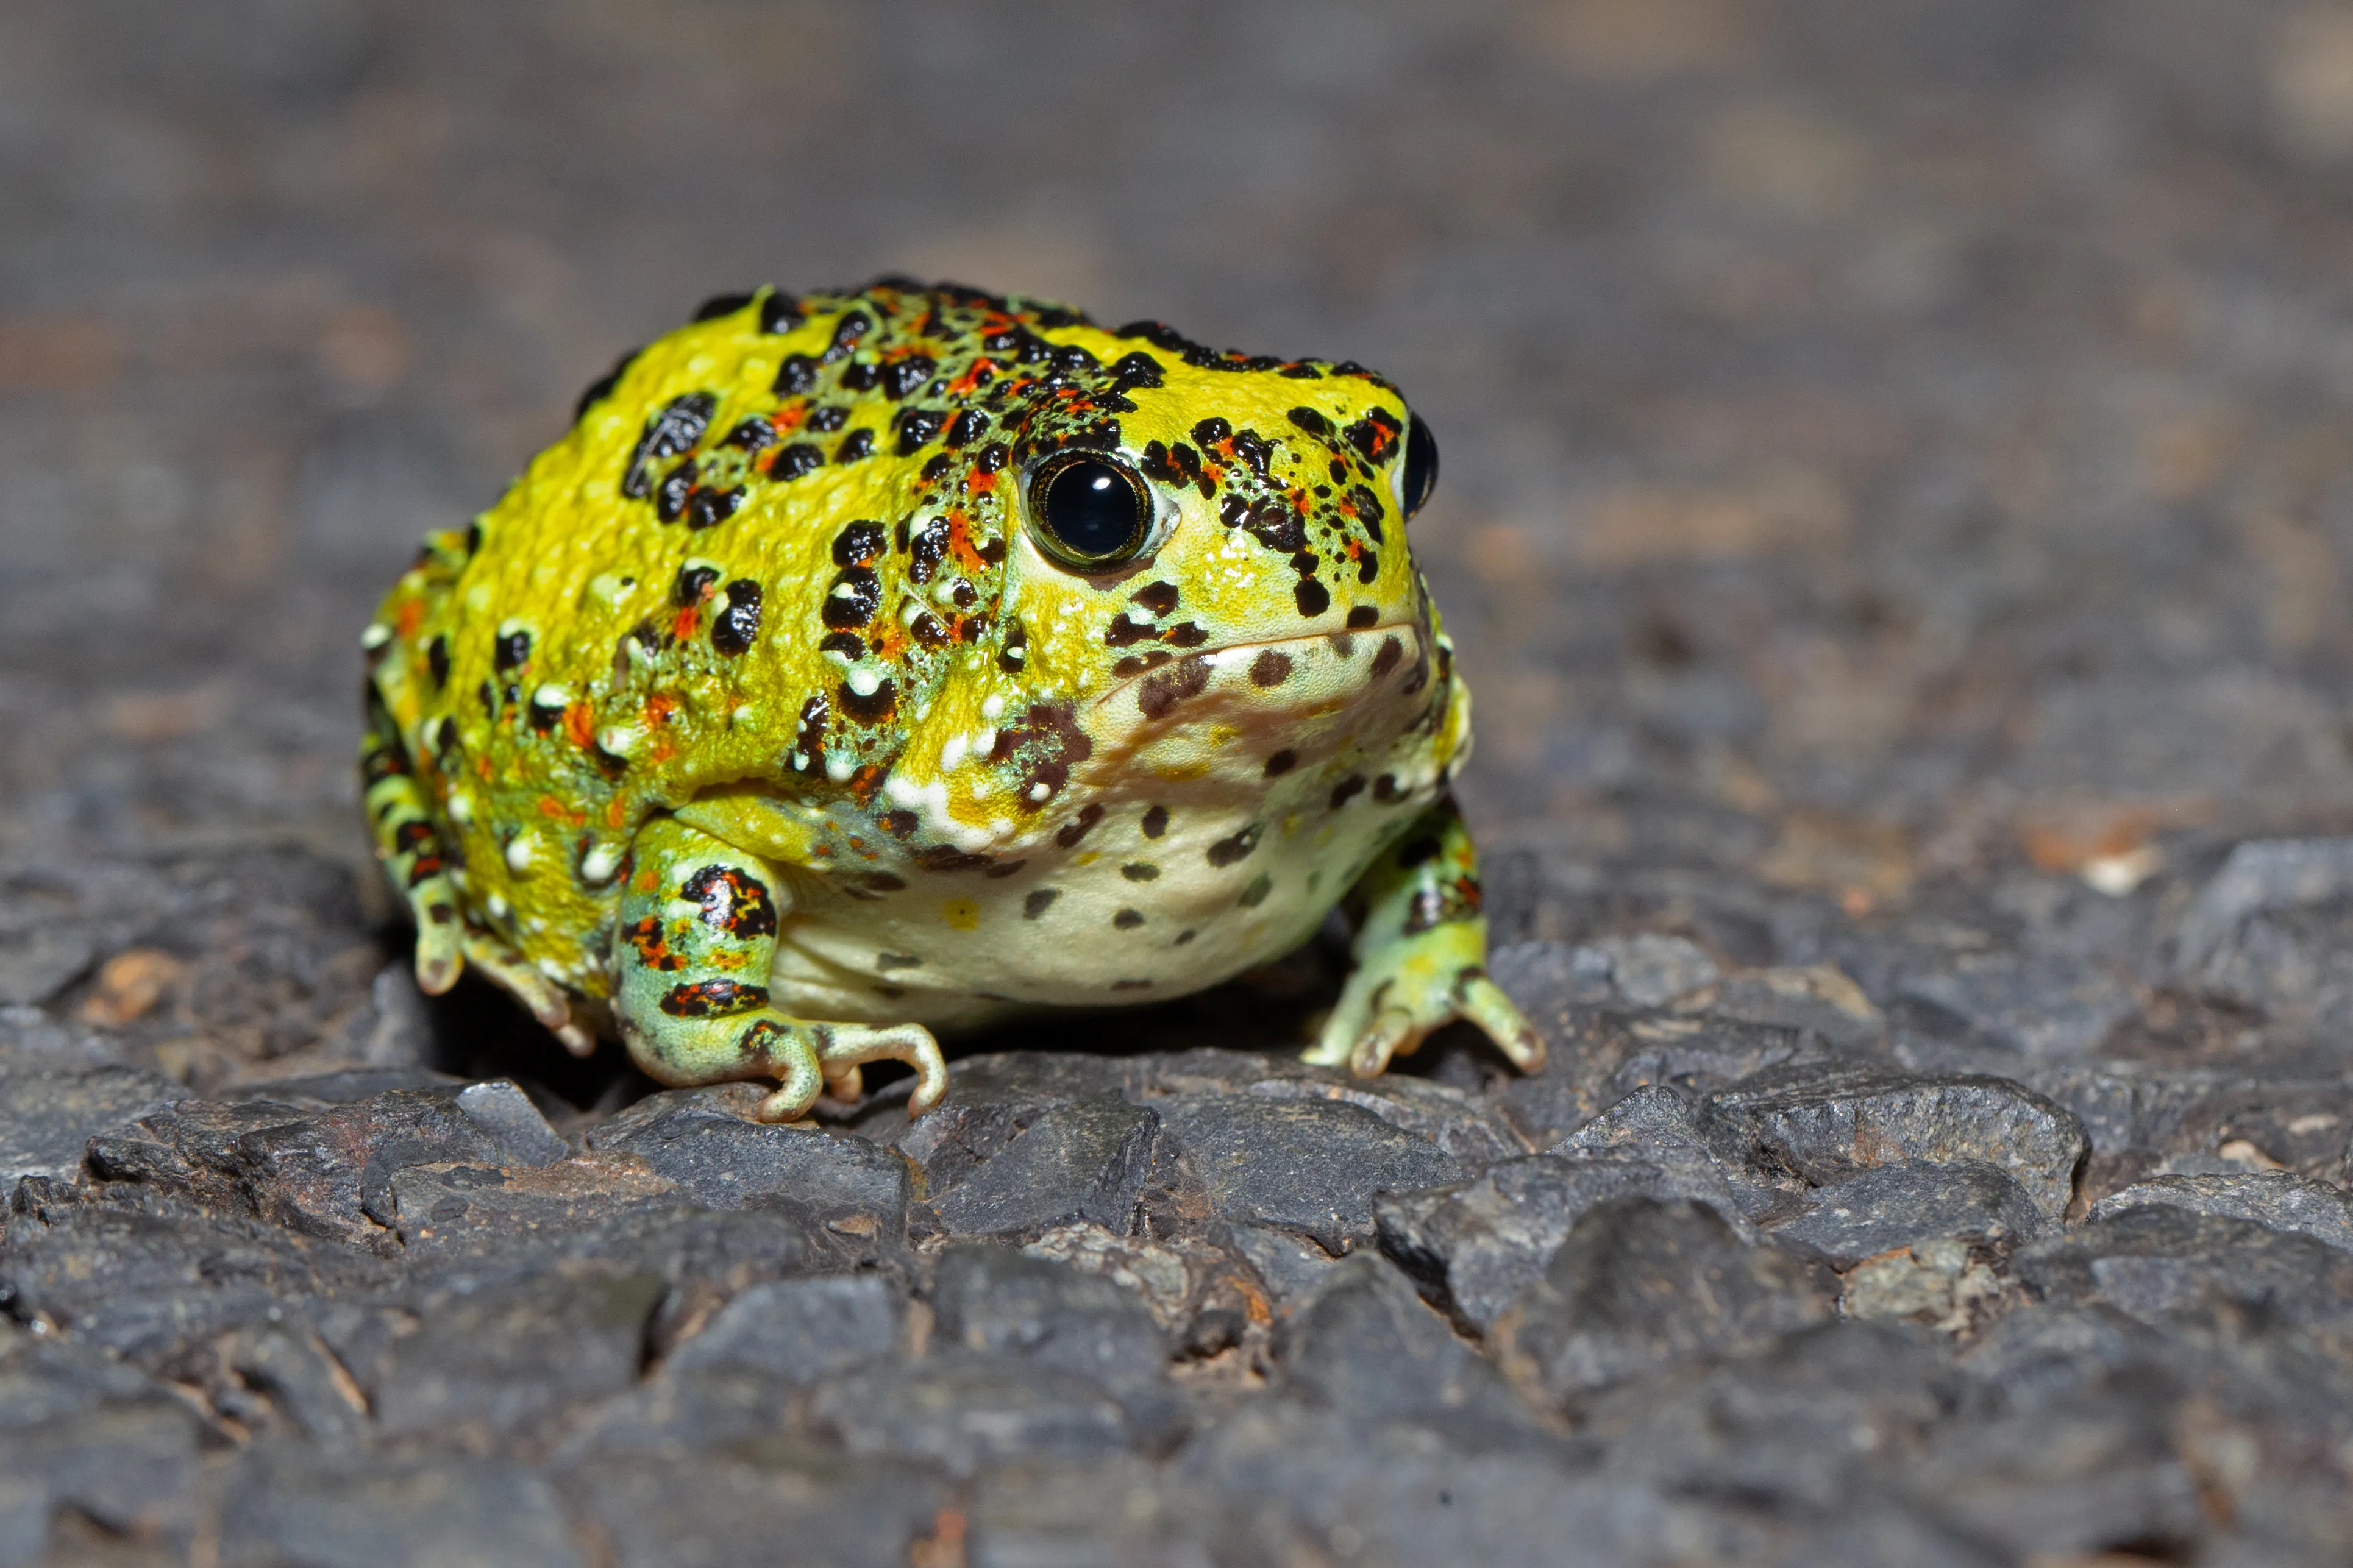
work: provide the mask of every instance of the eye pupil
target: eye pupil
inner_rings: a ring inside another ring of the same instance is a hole
[[[1427,424],[1417,415],[1409,415],[1406,446],[1403,482],[1404,513],[1409,520],[1421,510],[1434,489],[1439,475],[1439,455],[1436,442]]]
[[[1113,564],[1132,556],[1144,543],[1151,510],[1140,479],[1121,466],[1097,458],[1066,459],[1043,470],[1032,483],[1031,500],[1041,544],[1066,563],[1087,568]]]

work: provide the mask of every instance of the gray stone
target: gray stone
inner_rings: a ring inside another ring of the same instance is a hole
[[[1398,1129],[1360,1106],[1332,1100],[1236,1098],[1168,1101],[1159,1107],[1164,1130],[1205,1186],[1213,1213],[1235,1223],[1272,1225],[1300,1231],[1334,1254],[1373,1236],[1372,1195],[1377,1191],[1424,1188],[1461,1178],[1462,1165],[1430,1141]]]
[[[185,1088],[157,1075],[121,1066],[46,1068],[0,1064],[0,1191],[11,1187],[22,1175],[71,1176],[79,1171],[88,1144],[92,1136],[126,1125],[188,1096]]]
[[[1744,1239],[1756,1238],[1746,1215],[1772,1208],[1779,1194],[1747,1179],[1747,1173],[1737,1163],[1718,1161],[1701,1114],[1682,1093],[1656,1085],[1635,1089],[1563,1139],[1551,1152],[1573,1157],[1630,1159],[1659,1167],[1677,1190],[1675,1194],[1714,1205]]]
[[[345,1447],[365,1440],[368,1413],[364,1397],[326,1344],[302,1323],[284,1317],[242,1325],[226,1339],[220,1352],[225,1368],[236,1378],[237,1404],[248,1406],[251,1395],[259,1395],[289,1424],[291,1435],[330,1447]],[[259,1426],[256,1412],[245,1407],[239,1413],[248,1428]]]
[[[509,1079],[471,1084],[457,1094],[459,1110],[498,1142],[506,1152],[505,1164],[525,1167],[544,1166],[565,1158],[573,1152],[519,1087]]]
[[[1211,1227],[1211,1238],[1239,1254],[1265,1289],[1274,1309],[1282,1310],[1316,1291],[1339,1260],[1321,1245],[1292,1230],[1270,1226],[1241,1224]]]
[[[477,1448],[495,1437],[540,1433],[572,1407],[633,1388],[645,1355],[650,1319],[667,1287],[659,1274],[601,1263],[565,1263],[526,1280],[501,1282],[469,1291],[441,1291],[419,1303],[415,1331],[397,1340],[366,1382],[376,1426],[388,1437],[438,1436],[442,1441]]]
[[[1118,1400],[1094,1381],[1043,1365],[1023,1355],[950,1349],[920,1362],[881,1361],[818,1384],[810,1398],[810,1417],[856,1456],[923,1460],[964,1477],[985,1464],[1031,1456],[1084,1458],[1128,1447],[1133,1440],[1125,1410]]]
[[[1363,1421],[1409,1420],[1437,1426],[1466,1451],[1525,1445],[1541,1434],[1492,1363],[1479,1355],[1418,1297],[1409,1281],[1377,1256],[1364,1252],[1343,1261],[1329,1273],[1314,1295],[1278,1325],[1273,1349],[1285,1393]]]
[[[1472,1183],[1378,1196],[1375,1207],[1381,1249],[1468,1333],[1486,1334],[1505,1308],[1534,1284],[1577,1217],[1599,1201],[1620,1196],[1685,1197],[1716,1205],[1729,1223],[1745,1224],[1721,1182],[1685,1183],[1662,1165],[1630,1158],[1546,1154],[1498,1163]]]
[[[1964,955],[1936,972],[1915,975],[1905,984],[1905,996],[1947,1013],[1977,1034],[2036,1060],[2068,1060],[2094,1052],[2117,1026],[2138,1011],[2134,996],[2121,980],[2095,963],[2059,952]]]
[[[2276,1230],[2307,1236],[2341,1249],[2353,1251],[2353,1196],[2338,1186],[2286,1172],[2252,1172],[2241,1173],[2157,1176],[2110,1194],[2093,1205],[2089,1218],[2101,1222],[2138,1207],[2171,1206],[2203,1215],[2255,1221]]]
[[[944,1479],[924,1469],[810,1452],[777,1463],[777,1456],[700,1455],[691,1459],[644,1457],[600,1460],[565,1472],[559,1482],[618,1568],[703,1568],[786,1561],[844,1568],[904,1568],[909,1563],[951,1563],[955,1558],[929,1556],[952,1496]]]
[[[684,1089],[654,1095],[591,1131],[585,1142],[592,1149],[637,1155],[702,1205],[722,1208],[765,1205],[869,1236],[895,1238],[904,1234],[911,1186],[908,1164],[897,1152],[853,1133],[755,1122],[733,1112],[724,1093]]]
[[[1496,1334],[1507,1362],[1554,1401],[1565,1404],[1613,1383],[1696,1354],[1729,1354],[1831,1316],[1835,1289],[1825,1269],[1770,1244],[1747,1244],[1714,1211],[1690,1202],[1630,1197],[1600,1203],[1581,1216],[1537,1283],[1499,1322]]]
[[[341,1458],[293,1445],[269,1445],[250,1449],[235,1466],[222,1508],[218,1556],[222,1568],[586,1568],[554,1492],[544,1479],[506,1458],[485,1456],[390,1459],[378,1456]]]
[[[2267,911],[2324,903],[2353,895],[2353,838],[2252,840],[2238,845],[2182,914],[2174,932],[2172,959],[2176,975],[2192,978],[2221,964],[2248,918]]]
[[[1714,959],[1695,943],[1680,937],[1639,932],[1633,935],[1601,939],[1570,952],[1567,967],[1570,975],[1598,974],[1603,978],[1609,992],[1627,1005],[1652,1009],[1719,979],[1721,972]]]
[[[1807,1213],[1771,1232],[1777,1241],[1844,1268],[1892,1249],[1930,1240],[1957,1238],[2005,1251],[2042,1233],[2046,1222],[2029,1196],[2007,1173],[1992,1165],[1970,1162],[1942,1163],[1909,1162],[1870,1169],[1836,1186],[1822,1189]]]
[[[2252,1220],[2204,1214],[2166,1205],[2133,1207],[2021,1250],[2014,1264],[2021,1278],[2046,1300],[2074,1306],[2103,1301],[2144,1322],[2193,1324],[2231,1337],[2278,1322],[2312,1333],[2341,1355],[2353,1351],[2353,1255],[2307,1236],[2286,1233]]]
[[[901,1296],[891,1281],[871,1275],[781,1279],[754,1285],[729,1300],[705,1326],[673,1350],[664,1365],[670,1373],[755,1368],[788,1383],[810,1383],[897,1352],[900,1344],[903,1310]]]
[[[2048,1217],[2060,1218],[2072,1202],[2075,1172],[2089,1150],[2087,1135],[2073,1114],[2013,1081],[1965,1075],[1895,1075],[1865,1068],[1825,1068],[1767,1076],[1716,1093],[1707,1101],[1707,1120],[1718,1147],[1745,1148],[1752,1170],[1767,1176],[1776,1167],[1811,1185],[1834,1185],[1859,1170],[1901,1161],[1989,1163],[2010,1173]]]
[[[88,969],[98,958],[99,945],[90,932],[72,924],[37,918],[30,921],[12,920],[0,928],[0,1005],[28,1005],[45,1003]]]
[[[1083,1219],[1124,1236],[1133,1227],[1151,1167],[1160,1122],[1155,1112],[1104,1096],[1063,1105],[1045,1113],[954,1187],[932,1199],[931,1209],[940,1226],[953,1234],[1031,1236],[1060,1224]]]
[[[40,1562],[53,1514],[72,1510],[110,1531],[176,1542],[184,1551],[192,1528],[204,1439],[203,1423],[170,1388],[83,1345],[40,1342],[13,1332],[0,1343],[0,1474],[14,1483],[0,1517],[0,1552],[24,1563]]]
[[[1123,1395],[1158,1385],[1168,1352],[1167,1339],[1139,1297],[1109,1280],[1065,1264],[997,1246],[962,1245],[946,1249],[937,1264],[933,1296],[937,1340],[973,1351],[1014,1353],[1083,1377]]]

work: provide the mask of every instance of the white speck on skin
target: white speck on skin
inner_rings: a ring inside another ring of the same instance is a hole
[[[502,895],[493,892],[486,899],[486,908],[492,918],[502,920],[511,912],[511,904]]]
[[[850,669],[847,675],[845,682],[852,692],[860,698],[871,697],[879,687],[881,678],[870,668],[861,666]]]
[[[855,771],[855,761],[850,755],[843,754],[828,758],[825,768],[828,778],[834,783],[846,782]]]
[[[542,683],[533,692],[531,701],[533,706],[547,709],[562,709],[572,700],[572,693],[569,688],[559,683]]]
[[[971,748],[975,755],[986,757],[994,752],[997,732],[994,726],[987,726],[975,732],[971,740]]]
[[[616,756],[627,757],[632,755],[644,742],[646,735],[642,729],[633,726],[609,726],[596,732],[596,742],[600,748]]]
[[[1047,798],[1051,792],[1047,784],[1041,782],[1031,786],[1029,792],[1029,797],[1033,801],[1041,802]]]
[[[452,821],[461,826],[469,825],[473,819],[473,808],[470,795],[459,792],[450,795],[447,807],[448,813]]]
[[[364,651],[374,651],[386,646],[392,639],[394,634],[391,627],[382,623],[373,623],[364,629],[360,640],[360,645]]]
[[[754,706],[746,704],[739,706],[733,710],[730,716],[733,722],[747,724],[756,717],[757,710]]]
[[[518,873],[527,872],[531,868],[537,848],[537,840],[533,835],[525,833],[517,835],[507,846],[504,854],[506,864],[512,871]]]
[[[1005,700],[1002,695],[993,693],[985,699],[981,706],[982,716],[993,724],[1002,715],[1005,706]]]
[[[951,772],[962,764],[968,748],[968,739],[961,733],[951,737],[943,746],[939,757],[939,768],[942,773]]]
[[[591,846],[580,862],[580,876],[591,884],[602,884],[610,880],[617,869],[620,857],[618,847],[599,842]]]

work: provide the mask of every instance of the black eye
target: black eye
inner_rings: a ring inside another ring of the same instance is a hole
[[[1404,516],[1409,520],[1422,509],[1437,483],[1440,464],[1437,444],[1427,424],[1417,415],[1409,415],[1403,479]]]
[[[1066,454],[1043,465],[1029,482],[1029,510],[1039,544],[1060,563],[1080,570],[1096,570],[1124,563],[1139,552],[1148,536],[1152,514],[1149,495],[1142,478],[1120,463],[1092,454]]]

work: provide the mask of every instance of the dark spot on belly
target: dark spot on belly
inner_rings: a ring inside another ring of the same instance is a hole
[[[1403,658],[1403,646],[1396,636],[1386,637],[1371,663],[1370,673],[1374,679],[1382,678],[1397,668]]]
[[[1366,548],[1359,557],[1357,574],[1360,585],[1369,585],[1375,582],[1378,574],[1380,562],[1377,552]]]
[[[758,330],[765,334],[779,334],[797,326],[806,319],[795,297],[773,289],[762,300],[758,319]]]
[[[954,873],[985,868],[992,864],[992,857],[961,850],[950,845],[934,845],[923,847],[915,857],[915,863],[924,870],[936,873]]]
[[[1198,933],[1195,931],[1188,929],[1179,933],[1173,941],[1171,946],[1183,946],[1193,941]]]
[[[1036,921],[1060,898],[1060,889],[1052,888],[1041,888],[1032,891],[1026,896],[1023,902],[1023,914],[1025,919]]]
[[[721,293],[705,300],[696,310],[691,318],[691,324],[705,322],[735,313],[752,304],[754,295],[751,291]]]
[[[1116,929],[1126,930],[1137,928],[1145,923],[1145,917],[1138,910],[1132,909],[1122,909],[1115,913],[1112,922]]]
[[[740,421],[721,439],[720,446],[756,452],[776,443],[779,438],[773,424],[765,417],[753,416]]]
[[[898,421],[899,432],[895,453],[902,458],[910,457],[918,451],[938,433],[944,422],[944,416],[936,412],[921,410],[904,410]]]
[[[1131,602],[1143,605],[1157,616],[1164,616],[1175,609],[1179,602],[1180,591],[1173,584],[1164,582],[1155,582],[1130,595]]]
[[[1264,901],[1271,892],[1271,875],[1261,873],[1246,888],[1238,900],[1240,906],[1245,908],[1254,908]]]
[[[1123,877],[1133,882],[1146,882],[1156,879],[1161,874],[1161,868],[1155,864],[1145,862],[1134,862],[1123,865],[1121,870]]]
[[[1378,802],[1393,802],[1402,796],[1394,774],[1383,773],[1375,779],[1372,791],[1373,798]]]
[[[1264,776],[1271,778],[1282,776],[1293,769],[1297,763],[1295,752],[1286,747],[1269,756],[1264,763]]]
[[[840,430],[847,423],[849,412],[844,406],[820,406],[812,410],[805,421],[805,427],[813,433],[828,434]]]
[[[921,955],[877,952],[876,966],[879,972],[886,973],[897,970],[923,966],[923,961]]]
[[[1076,818],[1058,831],[1055,841],[1059,847],[1067,849],[1074,847],[1104,816],[1104,807],[1098,803],[1091,803],[1083,807]]]
[[[1294,586],[1294,598],[1299,613],[1303,617],[1313,618],[1323,615],[1329,607],[1330,596],[1326,588],[1319,582],[1313,579],[1303,579]]]
[[[1360,605],[1351,608],[1347,616],[1345,625],[1349,629],[1367,629],[1377,624],[1378,611],[1375,605]]]
[[[990,879],[1000,879],[1016,874],[1026,867],[1026,859],[1016,859],[1011,861],[996,863],[987,868],[984,875]]]
[[[1331,793],[1329,803],[1330,808],[1336,811],[1345,805],[1349,800],[1364,791],[1367,782],[1360,775],[1351,774],[1335,786]]]
[[[1253,684],[1261,688],[1271,688],[1281,684],[1287,679],[1293,671],[1293,662],[1289,655],[1271,649],[1261,651],[1250,668],[1250,677]]]
[[[1202,692],[1208,686],[1212,671],[1207,658],[1190,655],[1172,668],[1145,677],[1138,689],[1138,708],[1147,719],[1163,719],[1181,702]]]
[[[894,837],[903,839],[912,834],[919,824],[916,814],[911,810],[902,808],[884,813],[877,820],[879,825]]]
[[[1141,823],[1142,831],[1146,837],[1156,838],[1164,835],[1169,822],[1169,815],[1166,808],[1155,804],[1145,811]]]
[[[1124,979],[1113,982],[1110,989],[1114,992],[1126,992],[1150,989],[1154,983],[1149,979]]]
[[[1166,628],[1161,639],[1171,647],[1189,648],[1200,646],[1208,640],[1208,634],[1195,623],[1189,621]]]
[[[1229,837],[1212,844],[1206,852],[1210,866],[1221,868],[1237,863],[1249,856],[1254,849],[1262,833],[1261,825],[1250,824]]]

